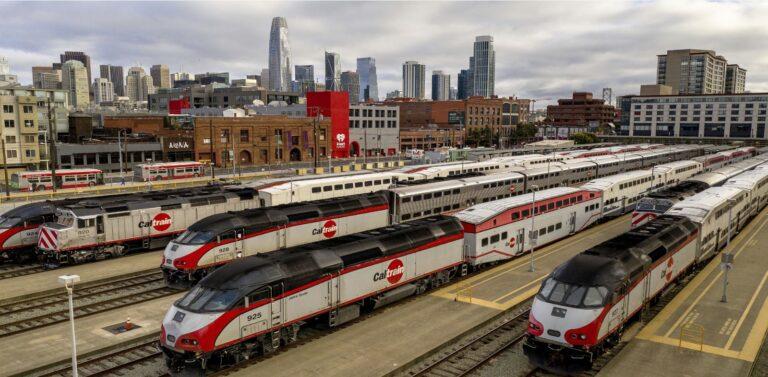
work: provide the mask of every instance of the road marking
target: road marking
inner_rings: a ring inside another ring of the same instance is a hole
[[[699,286],[705,282],[708,276],[712,273],[714,269],[719,267],[720,262],[715,258],[695,277],[693,282],[684,288],[682,292],[658,314],[659,323],[665,322],[677,308],[679,308],[684,302]],[[718,280],[724,272],[720,271],[715,276],[688,307],[685,311],[675,322],[663,336],[669,337],[680,325],[683,320],[690,312],[695,307]],[[761,229],[768,223],[768,216],[766,216],[760,225],[755,227],[754,231],[742,232],[739,235],[751,233],[746,242],[742,242],[740,247],[734,255],[734,261],[742,251],[746,249],[746,245],[759,234]],[[640,333],[644,333],[652,328],[650,325]],[[736,246],[735,241],[730,244]],[[652,324],[658,321],[654,319]]]
[[[768,277],[768,271],[766,271],[760,283],[755,291],[752,296],[747,306],[742,313],[737,323],[724,348],[730,349],[733,342],[738,332],[756,300],[758,295],[762,289]]]
[[[645,338],[640,339],[668,345],[675,347],[680,347],[698,352],[699,351],[715,355],[752,362],[754,360],[743,355],[737,351],[728,350],[723,348],[712,346],[705,344],[701,345],[698,343],[691,342],[684,340],[680,341],[679,339],[655,335]]]
[[[763,301],[763,305],[756,318],[754,324],[740,353],[741,356],[746,360],[753,362],[757,356],[763,343],[766,332],[768,329],[768,299]]]

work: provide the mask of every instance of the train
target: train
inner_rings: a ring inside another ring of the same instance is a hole
[[[584,165],[576,164],[572,166],[557,166],[549,169],[537,168],[519,173],[495,174],[402,187],[386,190],[384,199],[361,196],[327,199],[323,202],[310,202],[229,213],[201,220],[190,227],[188,232],[166,246],[162,266],[168,284],[172,286],[187,286],[199,280],[213,269],[232,260],[246,255],[271,251],[286,247],[323,240],[320,230],[330,223],[327,227],[346,227],[348,222],[357,223],[354,227],[338,230],[339,235],[371,229],[380,226],[414,220],[439,214],[452,213],[481,203],[499,203],[500,199],[511,198],[537,190],[559,187],[571,184],[575,174],[584,174]],[[692,161],[680,161],[656,166],[652,169],[622,173],[598,179],[583,185],[605,193],[608,199],[601,208],[610,209],[599,217],[603,218],[631,211],[636,200],[651,188],[651,174],[656,174],[655,184],[664,186],[688,177],[699,164]],[[335,208],[331,215],[317,207]],[[601,165],[589,162],[587,167],[592,168]],[[526,244],[521,240],[516,247],[521,248]],[[268,213],[271,220],[262,219]],[[258,221],[258,226],[253,225],[252,221]],[[339,206],[346,208],[337,210]]]
[[[261,353],[268,353],[295,341],[302,326],[317,324],[332,327],[351,321],[363,313],[445,284],[476,269],[508,260],[530,250],[532,246],[554,242],[586,228],[612,212],[604,210],[606,192],[627,182],[614,180],[614,185],[605,189],[578,187],[557,187],[479,204],[451,215],[442,214],[333,239],[259,254],[239,259],[212,271],[181,299],[172,305],[163,320],[159,343],[169,368],[175,371],[186,368],[203,368],[232,364]],[[634,248],[649,248],[653,258],[665,258],[668,249],[697,243],[700,224],[680,215],[667,232],[659,233],[647,247],[643,241],[656,225],[665,222],[671,215],[650,224],[611,245],[604,255],[621,252],[630,244]],[[588,262],[561,276],[574,275],[578,278],[611,278],[627,271],[613,271],[608,264]],[[588,302],[590,307],[604,305],[609,294],[607,282],[589,294],[600,298]],[[647,267],[649,257],[633,253],[626,260],[634,269]],[[577,272],[590,267],[609,269],[583,274]],[[535,326],[543,326],[544,314],[537,314]],[[587,340],[588,334],[578,332],[573,339]],[[668,269],[669,280],[681,271]],[[722,211],[712,209],[705,221]],[[734,203],[749,203],[746,195]],[[764,191],[760,181],[753,186]]]
[[[642,225],[580,253],[559,266],[543,281],[530,310],[528,327],[523,349],[530,361],[540,367],[560,373],[577,373],[589,368],[597,356],[619,342],[624,328],[645,308],[657,301],[668,287],[710,259],[768,203],[768,170],[756,170],[743,173],[731,179],[722,186],[709,188],[677,203],[664,214]]]
[[[677,202],[709,188],[721,185],[731,178],[737,175],[754,168],[768,161],[768,155],[759,155],[754,157],[724,166],[708,172],[702,172],[682,181],[675,185],[664,189],[653,192],[640,200],[632,214],[632,218],[631,227],[637,227],[659,216],[665,212]]]

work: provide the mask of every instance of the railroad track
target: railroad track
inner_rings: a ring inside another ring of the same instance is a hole
[[[9,264],[7,265],[0,265],[0,280],[13,278],[27,275],[42,272],[46,270],[44,267],[39,264],[29,264],[17,265]]]
[[[153,377],[160,377],[169,376],[161,353],[157,347],[157,336],[150,339],[130,344],[125,347],[96,356],[79,360],[78,367],[78,374],[91,377],[98,376],[126,376],[131,375]],[[71,365],[61,365],[56,368],[36,375],[40,377],[72,376]]]
[[[415,370],[411,370],[408,374],[412,376],[435,376],[444,377],[453,376],[460,377],[474,373],[488,362],[525,339],[529,309],[518,314],[507,318],[501,322],[487,329],[473,339],[455,348],[450,348],[445,352],[432,359],[426,364],[420,366]]]
[[[74,290],[75,309],[74,314],[79,318],[150,300],[177,293],[182,290],[166,287],[165,283],[161,272],[153,270],[141,274],[119,278],[102,283]],[[0,338],[69,320],[68,319],[68,301],[65,292],[55,292],[43,296],[31,298],[0,305]]]

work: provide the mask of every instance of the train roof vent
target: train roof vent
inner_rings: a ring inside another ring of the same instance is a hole
[[[84,201],[80,203],[83,207],[92,208],[99,207],[99,203],[98,203],[94,201]]]

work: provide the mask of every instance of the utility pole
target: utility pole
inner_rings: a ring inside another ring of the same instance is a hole
[[[0,139],[0,146],[2,150],[3,161],[4,161],[3,167],[4,173],[4,185],[5,189],[6,197],[10,197],[9,180],[8,169],[8,165],[6,160],[7,158],[5,146],[5,139],[3,138],[4,139]]]
[[[47,113],[48,121],[48,132],[50,141],[49,148],[49,159],[50,163],[49,165],[51,173],[52,191],[56,192],[57,185],[56,172],[56,149],[55,145],[56,141],[55,132],[55,125],[52,124],[52,116],[51,103],[52,97],[54,93],[50,92],[47,96],[47,105],[48,115]]]
[[[214,135],[212,122],[212,118],[209,118],[209,128],[210,136],[209,134],[210,142],[209,141],[210,149],[210,159],[211,175],[211,179],[215,181],[215,167],[214,148],[214,144],[213,146],[214,140],[213,135]]]

